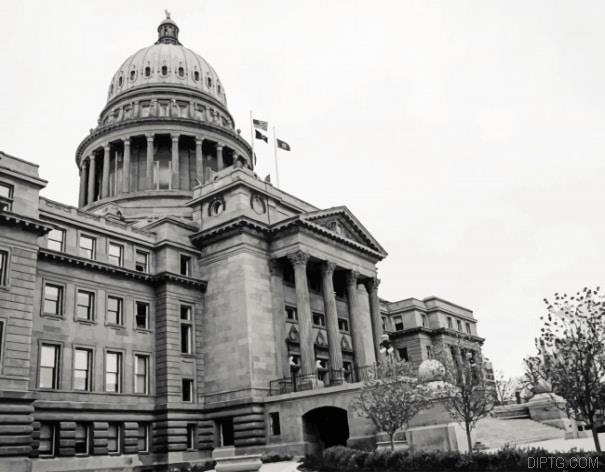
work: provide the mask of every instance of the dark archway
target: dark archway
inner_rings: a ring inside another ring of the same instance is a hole
[[[347,411],[341,408],[335,407],[320,407],[309,411],[303,415],[303,429],[304,437],[307,447],[306,453],[310,455],[315,455],[320,454],[324,449],[332,446],[341,445],[346,446],[349,435],[349,431]]]

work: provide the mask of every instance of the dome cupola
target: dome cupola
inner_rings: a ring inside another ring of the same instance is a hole
[[[162,21],[158,27],[158,35],[159,35],[157,43],[172,44],[176,44],[180,45],[178,38],[179,29],[175,22],[171,19],[170,14],[167,10],[165,10],[166,18]]]

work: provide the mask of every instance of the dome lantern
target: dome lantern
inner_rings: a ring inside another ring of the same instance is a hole
[[[175,44],[179,45],[181,44],[178,40],[179,29],[175,22],[171,18],[170,13],[165,9],[166,18],[162,21],[158,27],[158,40],[156,44],[162,43],[165,44]]]

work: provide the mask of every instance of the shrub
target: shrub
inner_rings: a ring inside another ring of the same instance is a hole
[[[293,456],[289,455],[273,454],[269,454],[271,455],[266,455],[260,458],[263,463],[272,463],[277,462],[288,461],[292,460]]]

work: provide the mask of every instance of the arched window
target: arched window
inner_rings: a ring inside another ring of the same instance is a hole
[[[184,69],[183,67],[179,67],[178,69],[178,73],[179,77],[183,78],[185,74]]]
[[[163,76],[166,76],[168,74],[168,70],[167,66],[163,65],[165,66],[162,66],[161,71]]]
[[[123,78],[121,75],[118,80],[118,86],[120,86],[121,87],[123,82]]]
[[[207,87],[210,88],[212,87],[212,79],[211,77],[207,77]]]
[[[146,68],[145,66],[145,75],[146,77],[150,77],[151,73],[151,69],[148,65]]]
[[[131,70],[130,73],[130,79],[131,81],[135,79],[136,72],[134,71],[136,70]]]
[[[194,79],[195,81],[199,81],[200,76],[199,71],[195,70],[197,71],[194,71]]]
[[[217,85],[217,91],[219,95],[221,92],[221,87],[220,83],[218,84]]]

